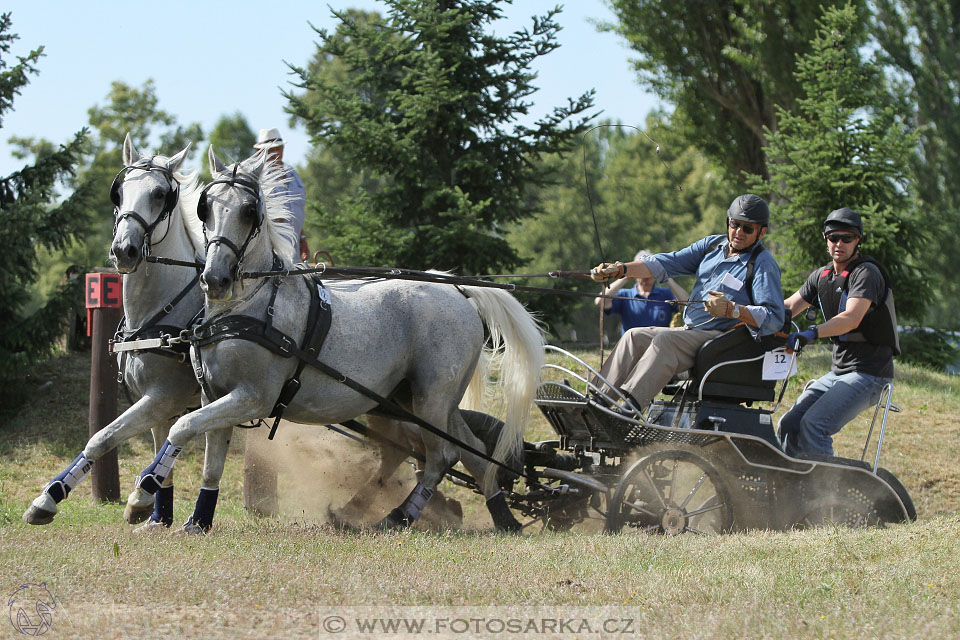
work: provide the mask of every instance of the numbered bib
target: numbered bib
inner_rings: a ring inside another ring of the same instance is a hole
[[[797,363],[794,354],[787,354],[785,350],[782,348],[765,353],[763,361],[762,380],[781,380],[796,374],[797,370]]]

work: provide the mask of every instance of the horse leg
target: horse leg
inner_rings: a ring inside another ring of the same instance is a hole
[[[30,524],[40,525],[52,522],[58,510],[57,504],[67,497],[72,489],[88,475],[95,461],[121,443],[153,426],[156,422],[156,415],[171,415],[177,412],[177,408],[171,406],[170,402],[158,399],[146,394],[116,419],[91,437],[78,457],[61,473],[48,484],[23,515],[23,520]]]
[[[421,429],[421,433],[426,459],[422,474],[414,488],[401,505],[393,510],[378,525],[383,528],[396,528],[408,526],[417,521],[427,503],[436,492],[437,486],[444,475],[458,460],[460,456],[459,449],[440,437]],[[414,413],[420,416],[430,424],[440,427],[445,426],[445,431],[459,440],[479,449],[483,449],[483,444],[469,429],[461,416],[458,407],[444,407],[441,403],[446,404],[446,397],[455,397],[451,394],[437,393],[415,393]]]
[[[350,524],[357,523],[370,508],[373,494],[382,490],[401,464],[409,455],[408,435],[400,422],[386,417],[367,415],[367,423],[370,434],[379,446],[379,459],[376,471],[364,486],[340,509],[330,509],[329,515],[335,524],[344,523]]]
[[[206,432],[206,445],[202,478],[202,484],[193,514],[184,525],[184,531],[191,533],[206,533],[212,526],[219,493],[219,485],[222,475],[233,429],[230,427]]]
[[[126,522],[130,524],[137,524],[149,518],[149,526],[140,527],[137,531],[158,527],[165,528],[172,526],[173,520],[173,476],[171,473],[165,480],[155,497],[135,491],[129,493],[123,516]],[[154,426],[152,430],[155,454],[166,439],[173,421],[171,420],[165,424]]]
[[[254,419],[257,414],[266,412],[266,403],[245,388],[237,388],[212,403],[180,417],[174,424],[167,439],[160,448],[153,462],[140,474],[135,491],[151,495],[155,495],[171,472],[184,445],[192,438],[202,433],[224,429]],[[229,441],[229,435],[224,441],[212,440],[223,449],[210,456],[211,470],[215,472],[217,485],[222,471],[222,465],[226,455],[226,445]],[[220,457],[218,465],[213,464]]]

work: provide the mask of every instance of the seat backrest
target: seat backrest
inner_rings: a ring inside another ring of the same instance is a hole
[[[785,338],[772,335],[755,340],[745,325],[740,325],[705,343],[698,351],[691,374],[690,392],[697,393],[704,376],[708,376],[703,386],[703,396],[729,402],[760,401],[772,401],[775,397],[776,380],[762,380],[762,355],[766,352],[785,345]],[[742,360],[758,358],[750,362],[725,365],[709,371],[720,363]]]

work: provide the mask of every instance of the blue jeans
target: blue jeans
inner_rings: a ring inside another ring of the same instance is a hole
[[[784,451],[789,455],[805,454],[834,455],[832,436],[862,411],[877,403],[883,387],[892,380],[856,372],[838,375],[831,372],[816,381],[799,397],[794,405],[779,421],[779,438]]]

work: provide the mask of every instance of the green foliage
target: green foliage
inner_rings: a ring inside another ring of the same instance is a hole
[[[475,0],[449,0],[428,3],[416,0],[387,0],[388,18],[354,12],[334,13],[340,22],[334,35],[318,29],[318,50],[309,68],[295,68],[302,93],[288,95],[291,112],[305,124],[315,143],[334,154],[343,168],[360,177],[346,184],[357,189],[357,194],[339,198],[334,205],[322,201],[317,213],[330,247],[342,260],[357,263],[452,270],[468,274],[510,269],[521,263],[519,256],[503,237],[504,225],[527,217],[536,211],[539,203],[526,197],[528,187],[544,182],[540,156],[570,150],[588,119],[576,119],[593,105],[592,91],[568,102],[530,127],[516,124],[516,119],[527,112],[535,74],[529,69],[533,61],[557,47],[557,8],[533,20],[533,26],[502,38],[488,34],[484,27],[502,16],[496,2]]]
[[[0,382],[0,403],[17,403],[20,375],[32,362],[50,353],[73,307],[79,300],[79,288],[67,281],[38,309],[29,309],[30,291],[38,276],[38,250],[62,250],[73,239],[82,235],[87,222],[85,210],[90,190],[83,185],[68,198],[57,201],[56,185],[73,176],[86,139],[86,130],[82,130],[68,144],[54,148],[49,144],[35,162],[0,180],[0,280]],[[7,62],[11,47],[18,37],[8,32],[11,26],[10,13],[0,15],[0,117],[13,106],[13,99],[28,82],[29,76],[37,72],[35,64],[42,54],[42,48],[35,50],[12,66]]]
[[[703,2],[678,2],[671,0],[610,0],[616,23],[602,27],[620,34],[639,55],[633,62],[642,84],[676,107],[675,125],[682,125],[688,141],[739,180],[742,172],[767,176],[764,129],[777,130],[777,106],[792,113],[801,91],[793,72],[796,56],[808,53],[821,8],[841,4],[840,0],[710,0]],[[862,24],[850,24],[851,30],[862,33]]]
[[[779,130],[769,133],[770,180],[766,181],[754,176],[754,188],[761,193],[773,193],[773,218],[779,231],[788,235],[791,241],[780,244],[777,256],[784,274],[783,281],[788,294],[798,288],[810,271],[828,261],[822,231],[823,221],[831,210],[846,206],[857,210],[864,218],[865,236],[861,251],[880,260],[892,277],[899,317],[920,317],[929,288],[910,261],[923,247],[924,233],[918,221],[908,161],[917,138],[909,130],[884,83],[881,67],[875,61],[862,59],[864,41],[854,26],[858,19],[854,6],[848,5],[843,8],[826,10],[809,54],[798,60],[797,78],[805,94],[798,100],[798,114],[778,109]]]
[[[231,164],[247,158],[255,151],[256,135],[244,116],[239,111],[231,115],[224,115],[219,118],[209,136],[209,141],[225,164]],[[204,172],[208,171],[205,165]]]
[[[649,114],[645,132],[637,133],[632,127],[604,123],[584,136],[580,152],[564,157],[554,155],[543,160],[552,177],[552,183],[537,190],[531,195],[543,203],[544,213],[513,226],[507,238],[528,263],[527,269],[534,272],[591,268],[601,261],[591,211],[596,217],[604,259],[630,261],[640,248],[656,252],[676,250],[711,233],[722,232],[725,210],[733,195],[714,167],[692,147],[687,146],[663,113]],[[553,296],[539,296],[530,302],[555,329],[569,324],[585,336],[595,333],[596,313],[592,300]],[[598,286],[590,281],[567,280],[556,283],[553,287],[598,292]]]
[[[83,239],[70,242],[50,252],[41,251],[42,267],[34,302],[38,304],[58,286],[66,269],[72,265],[107,266],[113,227],[113,205],[109,197],[109,189],[116,174],[122,168],[121,149],[127,130],[139,151],[148,152],[155,147],[152,141],[159,140],[159,149],[166,153],[178,152],[189,142],[195,143],[190,155],[196,154],[204,135],[199,124],[180,125],[172,114],[160,108],[154,82],[148,79],[139,89],[118,81],[113,82],[103,105],[95,105],[87,111],[93,132],[83,146],[75,179],[67,181],[66,186],[73,188],[83,187],[90,195],[85,199],[84,214],[88,222]],[[42,140],[22,140],[19,147],[21,153],[41,157],[49,143]]]
[[[956,340],[952,337],[950,333],[938,330],[929,330],[921,328],[914,328],[900,332],[900,340],[901,354],[898,359],[914,364],[931,368],[943,372],[947,366],[957,364],[960,359],[960,349],[955,345]]]
[[[960,30],[960,13],[955,2],[948,0],[925,0],[921,3],[901,0],[874,0],[875,14],[871,27],[882,52],[882,60],[891,65],[896,72],[889,75],[902,79],[909,96],[903,111],[911,120],[920,135],[919,153],[909,155],[915,167],[916,187],[924,210],[932,213],[924,222],[933,229],[931,248],[924,256],[925,266],[936,294],[927,314],[928,323],[946,328],[960,329],[960,280],[956,276],[956,265],[960,260],[960,245],[956,241],[955,229],[960,228],[960,195],[955,186],[960,178],[960,49],[957,45],[957,35]]]

